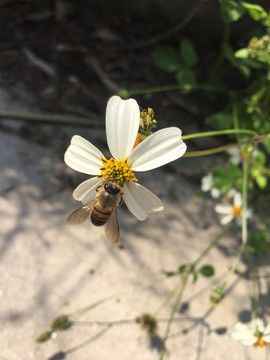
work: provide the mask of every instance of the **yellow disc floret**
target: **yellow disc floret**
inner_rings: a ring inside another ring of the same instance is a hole
[[[257,347],[257,346],[261,347],[266,346],[266,342],[264,341],[262,337],[258,337],[258,339],[255,343],[254,346]]]
[[[232,211],[234,216],[236,217],[240,216],[242,210],[241,207],[237,206],[233,206]]]
[[[263,338],[263,334],[264,335],[262,331],[261,331],[257,328],[254,333],[253,335],[258,339],[254,344],[255,347],[260,346],[258,347],[262,347],[266,345],[266,343]]]
[[[131,169],[129,164],[129,160],[128,156],[125,160],[119,161],[113,158],[109,159],[104,159],[102,156],[100,159],[103,165],[100,169],[101,173],[97,177],[103,179],[107,180],[110,179],[110,180],[119,184],[122,185],[127,182],[136,181],[137,181],[132,169]]]

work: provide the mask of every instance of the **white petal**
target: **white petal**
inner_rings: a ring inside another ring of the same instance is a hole
[[[242,194],[239,192],[235,192],[234,197],[234,206],[241,207],[242,207]]]
[[[264,331],[264,323],[262,319],[257,318],[253,320],[252,323],[252,330],[253,334],[256,330],[258,330],[263,333]]]
[[[95,196],[97,187],[105,181],[103,180],[95,177],[90,179],[89,179],[80,184],[74,191],[73,194],[73,198],[76,200],[80,201],[84,204],[86,204],[90,202]]]
[[[201,180],[201,188],[203,192],[207,192],[208,191],[212,188],[213,184],[213,174],[211,173],[207,174],[209,175],[204,176]]]
[[[253,345],[257,342],[258,338],[252,335],[250,335],[250,336],[244,339],[241,340],[243,341],[241,341],[243,345],[249,346]]]
[[[140,112],[139,107],[137,103],[134,99],[123,100],[118,96],[112,96],[108,102],[106,112],[106,128],[107,142],[111,153],[115,159],[120,160],[124,160],[130,153],[134,145],[138,131],[139,127],[140,117]]]
[[[239,322],[235,324],[236,333],[237,332],[250,332],[250,330],[247,324],[245,323]]]
[[[221,193],[218,189],[214,188],[212,188],[210,194],[211,192],[211,196],[215,199],[219,198],[221,194]]]
[[[130,165],[133,170],[138,171],[144,171],[153,169],[161,166],[179,158],[185,153],[186,149],[186,144],[182,141],[181,136],[182,133],[180,129],[175,127],[170,127],[158,131],[148,137],[142,142],[134,148],[130,155]]]
[[[269,324],[265,327],[264,332],[265,335],[270,335],[270,324]]]
[[[217,213],[226,215],[228,214],[232,214],[232,206],[229,204],[218,204],[215,206],[215,210]]]
[[[101,156],[104,157],[102,153],[92,144],[80,136],[76,135],[72,137],[70,145],[65,153],[64,160],[67,165],[73,169],[80,172],[91,175],[97,175],[100,173],[100,169],[102,165],[100,158]]]
[[[222,216],[220,220],[220,221],[222,225],[226,225],[232,221],[233,219],[233,215],[231,214],[227,214],[229,215]]]
[[[263,335],[262,339],[267,343],[270,343],[270,334],[268,335]]]
[[[124,185],[123,192],[123,198],[128,208],[133,215],[138,219],[142,221],[146,219],[148,215],[154,212],[161,211],[164,209],[163,203],[161,201],[157,196],[150,191],[144,187],[138,184],[133,182],[129,182]]]

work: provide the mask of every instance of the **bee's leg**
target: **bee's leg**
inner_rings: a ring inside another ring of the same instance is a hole
[[[124,202],[123,198],[121,198],[118,204],[118,206],[122,206]]]

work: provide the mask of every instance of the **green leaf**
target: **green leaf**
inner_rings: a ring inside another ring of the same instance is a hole
[[[192,43],[187,39],[183,39],[180,44],[180,51],[181,57],[185,65],[189,68],[191,68],[197,64],[198,60],[197,54],[195,49]]]
[[[265,138],[263,141],[263,145],[267,153],[270,154],[270,138]]]
[[[256,21],[265,20],[263,19],[267,20],[268,16],[268,13],[259,5],[245,2],[242,2],[242,6],[246,9],[251,18],[252,18]]]
[[[248,66],[246,66],[242,60],[236,57],[235,58],[235,54],[233,50],[230,46],[226,46],[224,49],[225,55],[227,59],[234,67],[238,68],[241,73],[246,77],[249,77],[250,75],[250,70]]]
[[[183,86],[183,88],[187,90],[191,90],[196,84],[196,77],[193,71],[189,69],[185,68],[177,72],[176,77],[176,79],[179,85]]]
[[[239,167],[231,163],[229,163],[229,169],[226,169],[222,167],[215,167],[212,172],[213,172],[213,187],[219,189],[223,194],[227,194],[236,183],[237,183],[238,179],[241,179],[242,173]]]
[[[204,265],[199,269],[199,273],[204,276],[206,277],[210,277],[214,275],[214,268],[210,265]]]
[[[224,109],[223,111],[216,113],[213,114],[208,117],[207,117],[206,121],[208,125],[209,125],[213,128],[218,130],[222,130],[231,128],[232,124],[232,116],[231,112],[227,109]]]
[[[182,66],[179,57],[178,52],[174,49],[170,47],[166,46],[165,47],[161,47],[157,49],[152,53],[154,62],[155,62],[156,66],[157,66],[163,70],[169,72],[175,72],[179,70]]]
[[[178,268],[178,273],[180,273],[180,274],[184,272],[186,270],[187,266],[186,264],[182,264],[184,265],[180,265]]]
[[[198,276],[198,272],[194,271],[192,273],[193,277],[193,281],[191,282],[195,283],[197,280]]]
[[[163,274],[167,276],[167,277],[171,277],[177,275],[177,273],[173,271],[166,271],[162,270]]]
[[[255,180],[256,182],[256,183],[260,189],[264,189],[267,185],[267,177],[263,175],[259,174],[261,175],[256,176]]]
[[[234,22],[238,20],[242,17],[246,10],[243,6],[241,2],[237,2],[233,0],[219,0],[221,8],[221,16],[222,20],[226,23]]]

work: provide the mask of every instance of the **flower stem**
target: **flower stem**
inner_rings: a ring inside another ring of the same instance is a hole
[[[221,152],[226,151],[231,148],[238,147],[238,146],[243,143],[237,144],[239,143],[233,143],[235,144],[231,144],[214,148],[205,150],[197,151],[187,152],[182,156],[185,157],[191,157],[204,156],[213,154]]]
[[[182,298],[188,279],[188,278],[191,273],[184,273],[181,278],[180,282],[176,287],[169,295],[156,312],[155,315],[166,305],[173,296],[178,290],[178,294],[176,300],[170,315],[165,332],[164,338],[163,338],[161,350],[159,356],[159,360],[163,359],[165,351],[165,345],[170,332],[171,325],[174,318],[176,312],[180,305]],[[214,245],[216,245],[219,240],[228,232],[231,227],[231,224],[228,224],[218,236],[212,241],[195,261],[191,265],[195,268],[198,264],[206,255]]]
[[[69,316],[72,320],[77,320],[88,312],[102,304],[108,301],[118,297],[122,295],[127,295],[132,293],[136,291],[140,291],[148,287],[152,286],[165,280],[167,278],[165,277],[162,278],[153,280],[136,286],[119,292],[101,299],[76,311]]]
[[[161,350],[159,356],[159,360],[163,360],[165,352],[165,348],[166,342],[168,338],[170,331],[171,326],[176,312],[178,309],[180,305],[185,288],[187,284],[188,278],[188,274],[184,274],[181,279],[177,287],[178,293],[177,297],[169,318],[162,343]]]
[[[131,96],[144,94],[161,92],[177,90],[206,90],[218,92],[224,92],[224,90],[218,87],[206,84],[196,85],[194,85],[189,89],[185,86],[177,84],[173,84],[175,85],[170,85],[160,86],[149,88],[133,90],[125,90],[125,97],[131,97]]]
[[[243,253],[246,248],[247,242],[247,222],[246,211],[247,207],[248,179],[248,172],[249,158],[246,158],[243,163],[243,181],[242,196],[243,200],[242,209],[242,243],[236,258],[227,276],[222,285],[222,288],[225,288],[231,277],[234,274],[239,262],[242,257]]]
[[[238,130],[239,128],[238,114],[237,110],[237,106],[235,102],[233,102],[232,107],[232,120],[233,118],[234,129]],[[239,133],[236,133],[236,138],[237,142],[240,142]]]
[[[232,225],[230,222],[216,237],[205,249],[200,255],[192,264],[194,267],[195,268],[201,260],[205,257],[212,247],[216,245],[219,240],[229,231]]]
[[[221,50],[218,58],[214,66],[210,76],[209,78],[209,82],[210,82],[214,79],[216,74],[218,70],[221,66],[225,58],[225,50],[229,43],[230,33],[230,24],[228,23],[224,23],[224,31],[223,40],[221,46]]]
[[[204,137],[221,135],[236,134],[245,134],[253,136],[258,134],[254,131],[246,129],[226,129],[224,130],[219,130],[213,131],[203,132],[192,134],[182,136],[182,139],[185,140],[191,140],[189,139]]]
[[[252,283],[253,301],[253,318],[255,319],[257,318],[258,306],[258,296],[257,285],[255,268],[253,263],[252,258],[248,249],[246,248],[245,254],[247,258],[249,266],[251,271]]]
[[[230,280],[232,276],[235,272],[240,260],[241,260],[243,253],[243,252],[245,248],[245,244],[242,243],[240,247],[239,251],[235,260],[228,274],[222,284],[221,287],[224,291],[224,289]]]
[[[166,298],[155,312],[155,313],[152,315],[156,318],[158,315],[162,310],[169,302],[173,296],[174,296],[177,291],[179,287],[179,283],[177,283],[176,287],[172,290]]]
[[[243,200],[242,209],[242,243],[246,245],[247,241],[247,219],[246,215],[247,207],[248,184],[248,178],[249,162],[249,158],[245,158],[243,162],[243,181],[242,196]]]

